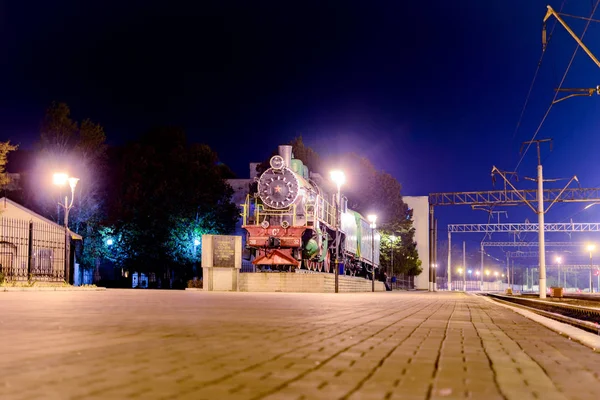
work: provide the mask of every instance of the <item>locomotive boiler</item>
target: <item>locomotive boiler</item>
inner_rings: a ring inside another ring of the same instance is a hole
[[[270,158],[270,167],[257,178],[242,207],[243,228],[247,233],[246,246],[251,252],[253,259],[252,263],[260,270],[266,269],[292,272],[298,269],[326,272],[333,272],[337,245],[339,244],[339,263],[341,273],[366,276],[379,266],[380,234],[371,228],[368,221],[359,213],[347,208],[347,199],[342,197],[338,203],[337,195],[332,183],[322,178],[319,174],[310,172],[300,159],[293,159],[292,146],[279,146],[279,154]]]

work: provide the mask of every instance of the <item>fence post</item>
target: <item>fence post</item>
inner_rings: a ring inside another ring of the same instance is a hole
[[[33,221],[29,221],[28,240],[28,250],[27,271],[27,278],[28,282],[30,280],[31,272],[32,257],[33,249]]]

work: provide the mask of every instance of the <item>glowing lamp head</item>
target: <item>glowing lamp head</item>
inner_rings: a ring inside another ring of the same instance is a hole
[[[64,186],[69,180],[69,178],[67,174],[63,173],[56,173],[54,174],[53,175],[53,182],[55,185]]]
[[[468,270],[468,273],[471,274],[472,272],[472,270]]]
[[[556,257],[556,263],[560,264],[562,261],[562,257],[558,256],[560,257]]]
[[[370,227],[373,229],[377,228],[376,227],[376,224],[377,216],[373,214],[367,216],[367,220],[371,223]]]
[[[107,239],[106,242],[107,246],[112,246],[114,242],[113,243],[113,239]]]
[[[476,271],[475,273],[477,277],[478,276],[480,275],[480,271]]]
[[[344,184],[345,184],[346,180],[346,178],[344,172],[337,170],[335,170],[330,172],[330,176],[333,182],[339,187]]]
[[[595,250],[596,246],[593,244],[589,244],[587,247],[587,251],[591,252]]]
[[[194,239],[194,246],[196,246],[200,245],[200,241],[198,239]]]
[[[490,275],[490,271],[488,270],[486,270],[485,273],[488,277]]]
[[[463,269],[461,268],[459,268],[457,269],[458,273],[462,273]]]
[[[493,273],[495,274],[494,275],[497,277],[499,274],[497,271]]]

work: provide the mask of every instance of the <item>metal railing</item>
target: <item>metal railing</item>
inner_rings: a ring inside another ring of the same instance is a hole
[[[0,271],[6,280],[13,281],[25,281],[30,280],[59,282],[64,280],[64,269],[65,243],[65,230],[59,226],[54,226],[50,224],[10,218],[0,218]]]
[[[259,225],[268,218],[272,217],[279,218],[281,221],[286,220],[293,226],[297,226],[297,208],[296,203],[282,210],[267,208],[252,196],[247,195],[245,203],[240,205],[242,209],[241,216],[243,225]],[[309,203],[305,205],[305,210],[306,222],[302,225],[314,225],[315,219],[328,225],[333,227],[337,226],[335,206],[328,202],[319,195],[314,203]]]

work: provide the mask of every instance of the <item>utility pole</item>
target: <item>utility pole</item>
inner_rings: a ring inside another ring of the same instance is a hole
[[[437,241],[438,225],[437,221],[439,220],[435,219],[434,238],[434,261],[433,282],[433,290],[437,292],[437,275],[436,273],[438,265],[437,260],[437,247],[438,239]]]
[[[511,282],[510,287],[512,291],[514,288],[514,275],[515,277],[514,270],[514,260],[512,260],[512,265],[511,278]]]
[[[480,290],[483,291],[483,285],[484,265],[484,245],[482,240],[481,245],[481,250],[480,248],[481,254],[480,274]]]
[[[537,178],[525,178],[537,182],[537,208],[519,192],[518,195],[538,216],[539,268],[539,298],[543,299],[546,298],[546,277],[545,246],[544,216],[560,197],[571,183],[578,180],[576,176],[570,179],[566,186],[561,191],[558,196],[551,203],[546,210],[544,207],[543,170],[541,160],[540,144],[549,142],[552,150],[552,139],[541,139],[523,142],[522,149],[525,144],[529,147],[532,143],[536,145],[538,162],[537,169]],[[492,169],[492,175],[498,173],[512,189],[517,190],[514,186],[499,169],[494,166]],[[545,181],[557,181],[557,179],[549,179]]]
[[[435,239],[434,228],[435,230],[434,212],[434,208],[431,204],[429,207],[429,228],[430,226],[429,235],[429,280],[428,291],[434,291],[434,278],[433,280],[434,272],[434,249],[435,245],[434,243]]]
[[[449,230],[448,235],[448,255],[447,276],[447,290],[450,291],[452,290],[451,285],[451,262],[452,258],[451,253],[452,249],[451,238],[451,233]]]
[[[539,140],[535,140],[522,143],[530,145],[536,143],[538,161],[537,172],[538,195],[537,199],[538,203],[537,211],[538,215],[539,233],[538,231],[539,253],[539,294],[540,298],[546,298],[546,277],[545,254],[544,210],[543,191],[543,169],[541,161],[540,143],[547,142],[552,143],[552,139],[543,139]]]
[[[467,292],[466,291],[466,272],[467,268],[466,263],[466,241],[463,241],[463,291]]]

